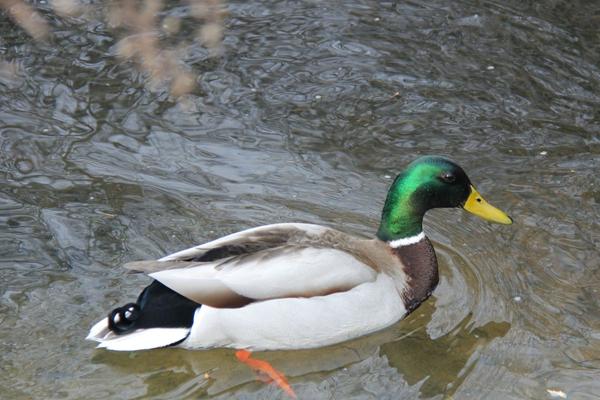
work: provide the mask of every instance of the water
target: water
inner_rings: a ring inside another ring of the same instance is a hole
[[[139,353],[108,353],[83,340],[91,324],[108,310],[134,298],[149,279],[127,273],[120,266],[126,261],[153,258],[251,226],[286,221],[321,223],[358,234],[373,235],[390,179],[418,154],[446,154],[461,163],[484,196],[515,218],[511,227],[490,225],[459,210],[435,210],[428,215],[425,227],[438,252],[441,282],[433,297],[408,318],[383,332],[325,349],[258,354],[286,373],[300,399],[545,399],[560,390],[570,399],[600,399],[600,265],[598,261],[600,202],[600,52],[598,30],[600,7],[594,2],[462,1],[449,2],[303,1],[229,1],[222,55],[215,57],[200,45],[188,44],[183,61],[199,75],[197,88],[183,101],[174,101],[163,88],[151,88],[134,64],[114,58],[117,37],[94,8],[87,18],[58,18],[41,5],[55,35],[47,42],[35,42],[3,16],[0,20],[0,54],[4,60],[19,60],[20,74],[0,74],[0,352],[0,392],[3,398],[156,398],[285,398],[277,388],[262,384],[228,351],[159,350]],[[169,2],[163,14],[186,17],[190,13],[185,3]],[[190,40],[184,28],[175,39]]]

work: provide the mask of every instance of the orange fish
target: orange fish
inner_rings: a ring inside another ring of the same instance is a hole
[[[241,362],[247,365],[257,373],[260,379],[268,383],[272,382],[276,384],[293,399],[297,398],[295,393],[288,382],[283,373],[273,368],[267,361],[255,359],[250,357],[252,353],[247,350],[238,350],[235,354],[237,359]]]

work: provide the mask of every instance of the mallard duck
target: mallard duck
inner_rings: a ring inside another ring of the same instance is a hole
[[[430,296],[438,282],[438,267],[434,250],[422,227],[424,213],[433,208],[460,207],[486,220],[502,224],[512,224],[511,218],[485,201],[477,191],[461,167],[449,159],[437,156],[428,156],[417,159],[395,178],[388,192],[376,237],[371,239],[356,237],[325,226],[301,223],[279,223],[246,230],[169,255],[156,261],[143,261],[126,264],[126,268],[148,274],[154,281],[141,292],[136,302],[116,308],[91,328],[87,339],[99,342],[98,347],[113,350],[129,351],[171,346],[193,349],[224,347],[240,349],[263,350],[312,348],[334,344],[374,332],[394,324],[411,312]]]

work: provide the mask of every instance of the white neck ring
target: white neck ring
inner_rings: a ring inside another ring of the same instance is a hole
[[[418,234],[413,236],[412,236],[391,241],[388,242],[388,245],[393,248],[396,248],[405,246],[415,244],[419,242],[425,238],[425,235],[423,231]]]

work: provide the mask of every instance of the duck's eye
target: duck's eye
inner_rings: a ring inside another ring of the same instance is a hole
[[[440,175],[440,179],[445,182],[447,183],[451,183],[455,182],[456,178],[456,176],[450,172],[446,171]]]

